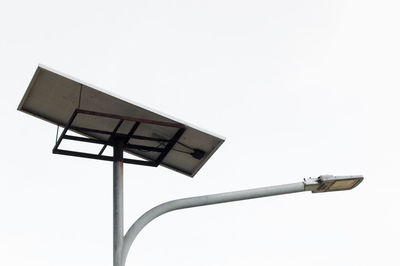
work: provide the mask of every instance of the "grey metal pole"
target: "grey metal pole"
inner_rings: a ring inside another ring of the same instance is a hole
[[[113,177],[113,266],[122,266],[122,250],[124,237],[123,220],[123,148],[124,144],[123,140],[116,138],[114,142],[114,146]]]
[[[130,248],[137,235],[151,221],[161,215],[171,211],[187,208],[196,207],[229,202],[243,200],[279,195],[305,191],[306,185],[303,181],[298,183],[288,184],[275,186],[252,189],[216,194],[193,197],[169,201],[159,205],[151,209],[142,215],[130,228],[124,237],[122,253],[122,262],[121,266],[125,265],[126,259]]]

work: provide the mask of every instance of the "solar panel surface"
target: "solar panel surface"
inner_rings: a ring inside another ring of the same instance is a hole
[[[224,138],[191,125],[185,122],[167,116],[136,103],[122,99],[96,87],[51,69],[43,65],[39,65],[18,107],[19,110],[54,124],[65,127],[76,109],[86,110],[90,112],[96,112],[145,120],[155,121],[167,124],[181,124],[186,129],[159,164],[189,176],[193,177],[219,147],[224,142]],[[90,128],[99,132],[104,131],[112,132],[120,121],[114,118],[88,115],[83,113],[78,115],[71,126],[75,127],[74,131],[89,137],[101,140],[107,140],[109,135],[98,133],[82,131],[75,128]],[[135,135],[158,139],[172,139],[177,131],[176,127],[165,126],[149,123],[141,123],[135,132]],[[147,160],[156,160],[160,152],[137,149],[126,148],[125,151]],[[166,144],[160,142],[134,138],[129,140],[130,147],[144,145],[158,147]],[[125,120],[119,127],[117,133],[126,135],[134,125],[136,121]],[[189,154],[196,150],[205,152],[200,159]]]

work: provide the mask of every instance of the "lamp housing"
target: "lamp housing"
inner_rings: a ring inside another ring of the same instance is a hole
[[[310,178],[304,181],[305,189],[314,193],[327,192],[335,191],[350,190],[354,188],[361,183],[363,179],[362,175],[339,176],[327,175],[322,175],[317,178]]]

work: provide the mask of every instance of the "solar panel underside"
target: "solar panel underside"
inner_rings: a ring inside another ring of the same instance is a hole
[[[193,177],[224,141],[224,138],[197,128],[186,123],[166,116],[142,106],[122,99],[93,86],[55,71],[45,66],[39,65],[19,106],[19,110],[52,123],[65,127],[76,109],[80,109],[117,115],[164,122],[184,124],[186,128],[182,136],[161,162],[161,165],[189,176]],[[72,126],[88,128],[111,132],[117,126],[118,120],[105,117],[96,117],[80,114],[74,121]],[[141,124],[134,135],[142,135],[154,138],[171,139],[176,132],[176,128],[149,124]],[[157,152],[128,149],[125,151],[147,160],[155,160],[159,154]],[[126,121],[118,128],[118,133],[127,134],[132,127],[134,122]],[[183,150],[190,152],[190,148],[205,151],[205,156],[198,160]],[[130,144],[157,146],[161,144],[145,140],[131,139]],[[109,136],[103,134],[82,132],[77,131],[87,136],[102,140],[107,140]]]

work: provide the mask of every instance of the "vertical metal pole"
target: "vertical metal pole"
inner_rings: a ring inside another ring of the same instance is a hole
[[[113,266],[122,266],[122,250],[124,234],[123,223],[123,148],[124,144],[123,140],[116,138],[114,141],[114,147],[113,176]]]

